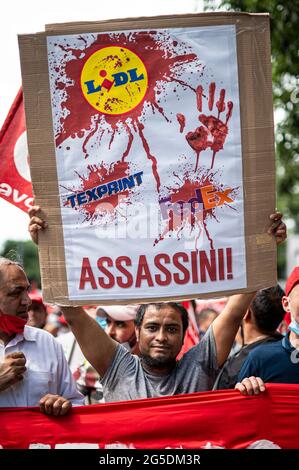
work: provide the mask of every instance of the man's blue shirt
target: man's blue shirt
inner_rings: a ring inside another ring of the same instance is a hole
[[[262,378],[263,382],[276,383],[280,383],[299,384],[299,343],[297,350],[289,343],[289,334],[280,341],[271,343],[267,343],[256,348],[249,354],[241,369],[238,377],[238,381],[242,381],[245,377],[256,376]]]

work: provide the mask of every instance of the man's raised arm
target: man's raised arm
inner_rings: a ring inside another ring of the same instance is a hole
[[[216,345],[217,361],[219,368],[223,365],[229,354],[239,327],[246,312],[255,295],[255,291],[254,293],[240,294],[234,295],[230,297],[226,306],[219,316],[213,321],[212,326]]]
[[[60,306],[61,309],[65,318],[71,327],[72,331],[76,338],[85,357],[96,370],[97,370],[101,377],[103,376],[110,365],[117,347],[118,343],[108,336],[102,328],[97,323],[97,322],[86,313],[82,307],[74,307]]]

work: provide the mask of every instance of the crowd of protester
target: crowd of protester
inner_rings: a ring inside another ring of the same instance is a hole
[[[42,412],[56,416],[64,414],[74,405],[120,401],[219,389],[236,388],[243,394],[259,393],[265,390],[264,382],[299,383],[299,367],[296,352],[299,347],[299,267],[295,268],[287,280],[285,293],[279,285],[263,289],[255,293],[238,294],[228,298],[192,301],[181,304],[172,301],[139,305],[123,305],[72,307],[45,304],[38,288],[31,289],[23,268],[16,262],[0,257],[0,406],[30,406],[39,405]],[[279,213],[271,228],[278,242],[283,241],[286,236],[286,230]],[[29,225],[37,240],[37,232],[43,227],[43,222],[34,214]],[[192,334],[187,333],[192,326]]]

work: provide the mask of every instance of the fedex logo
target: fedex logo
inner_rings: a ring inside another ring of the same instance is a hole
[[[186,213],[190,213],[194,216],[196,212],[200,212],[211,209],[217,206],[221,206],[226,203],[231,203],[235,201],[228,195],[234,190],[230,188],[223,190],[216,190],[213,185],[208,185],[201,188],[195,188],[195,196],[186,201],[182,200],[178,200],[178,193],[173,194],[159,200],[162,217],[164,219],[168,219],[170,209],[175,214],[183,217]],[[175,195],[175,201],[173,200]]]

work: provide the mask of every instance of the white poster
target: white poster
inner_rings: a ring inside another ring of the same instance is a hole
[[[243,288],[247,286],[246,273],[240,117],[235,25],[174,29],[151,31],[123,31],[107,33],[92,33],[47,37],[48,58],[54,132],[69,295],[70,300],[119,300],[191,295]]]

